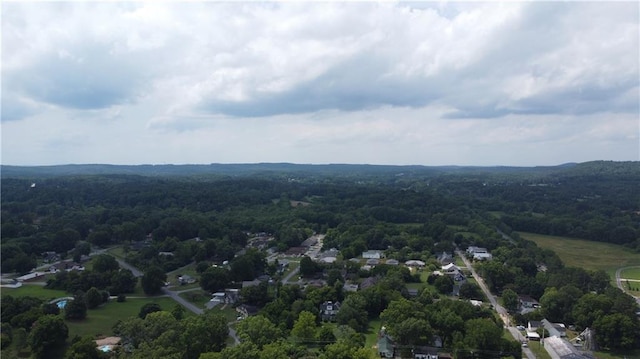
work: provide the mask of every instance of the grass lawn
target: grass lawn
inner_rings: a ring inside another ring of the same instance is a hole
[[[377,345],[378,335],[382,325],[382,321],[379,319],[375,319],[369,321],[367,332],[365,334],[365,348],[372,348]],[[377,355],[377,350],[376,353]]]
[[[606,243],[576,239],[565,237],[541,235],[537,234],[523,232],[519,232],[520,236],[525,239],[534,241],[539,247],[553,250],[567,266],[576,267],[592,270],[605,270],[610,276],[613,282],[615,279],[615,272],[617,268],[631,266],[640,266],[640,254],[633,253],[626,248],[622,246]]]
[[[20,297],[29,296],[39,298],[45,300],[50,300],[62,297],[67,297],[72,295],[62,290],[47,289],[40,285],[32,284],[24,284],[18,288],[2,288],[1,292],[3,296],[6,295],[10,295],[16,297]]]
[[[85,335],[103,335],[107,336],[112,334],[112,326],[119,320],[137,316],[141,307],[145,304],[150,303],[156,303],[160,305],[163,310],[170,311],[177,303],[170,298],[166,297],[158,297],[154,298],[127,298],[125,302],[119,303],[115,301],[111,301],[105,305],[96,309],[88,310],[86,319],[79,321],[66,321],[69,329],[69,339],[76,335],[82,336]],[[186,310],[184,315],[193,315],[190,311]]]
[[[228,305],[224,306],[225,305],[218,305],[213,308],[209,310],[212,312],[222,314],[227,320],[229,322],[235,322],[239,314],[232,306]]]
[[[119,258],[124,260],[126,257],[126,255],[122,246],[115,246],[117,247],[113,247],[107,250],[107,252],[115,257]]]
[[[598,351],[594,352],[595,357],[599,359],[611,359],[636,358],[640,358],[640,350],[634,350],[632,351],[616,352],[612,352]]]
[[[187,292],[181,293],[180,292],[179,296],[194,304],[200,308],[205,309],[204,305],[211,299],[211,296],[203,290],[195,290]]]
[[[621,278],[628,279],[640,280],[640,266],[638,267],[628,268],[621,271]]]
[[[542,343],[538,341],[529,341],[528,344],[529,349],[533,352],[536,358],[541,359],[551,359],[550,355],[548,353],[542,345]]]

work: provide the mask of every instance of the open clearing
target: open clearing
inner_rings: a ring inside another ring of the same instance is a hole
[[[40,285],[36,284],[24,284],[18,288],[2,288],[2,296],[9,295],[16,297],[23,297],[28,296],[38,298],[45,300],[50,300],[62,297],[72,296],[70,294],[62,290],[47,289]]]
[[[553,250],[560,258],[566,266],[578,267],[590,270],[605,270],[609,275],[614,282],[615,280],[615,270],[621,267],[636,266],[640,266],[640,254],[634,253],[625,247],[613,244],[564,237],[543,235],[523,232],[518,232],[522,238],[534,241],[539,247]]]
[[[163,310],[170,311],[177,303],[170,298],[166,297],[151,297],[147,298],[127,298],[125,302],[120,303],[115,301],[111,301],[103,306],[95,309],[88,310],[86,319],[79,321],[65,321],[69,329],[69,337],[71,338],[75,335],[83,336],[84,335],[93,335],[91,336],[102,335],[107,336],[112,334],[112,329],[118,320],[123,320],[132,317],[137,317],[141,307],[148,303],[158,303]],[[185,310],[185,315],[193,315],[187,310]]]

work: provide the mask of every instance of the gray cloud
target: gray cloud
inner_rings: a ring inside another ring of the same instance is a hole
[[[637,146],[640,63],[638,3],[531,2],[483,3],[294,3],[37,3],[3,3],[2,40],[2,110],[4,159],[18,161],[42,158],[51,163],[82,152],[81,161],[105,162],[110,158],[161,163],[163,156],[178,161],[184,148],[185,161],[215,162],[206,153],[224,154],[231,161],[285,161],[333,161],[352,150],[349,160],[374,163],[366,154],[398,163],[423,163],[419,153],[442,153],[441,163],[462,163],[466,155],[479,161],[501,154],[515,144],[551,143],[579,160],[584,157],[584,145],[590,146],[590,153],[610,153],[612,158],[629,158],[629,148]],[[243,141],[261,142],[268,137],[258,152],[242,146]],[[625,138],[618,147],[611,147],[611,139]],[[122,138],[122,142],[102,141],[101,137]],[[40,154],[54,145],[64,149]],[[534,161],[535,153],[520,156]],[[74,132],[74,138],[59,136]]]

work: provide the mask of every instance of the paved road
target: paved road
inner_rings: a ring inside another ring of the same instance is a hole
[[[289,281],[295,274],[296,276],[299,271],[299,266],[293,270],[285,277],[280,281],[284,284],[288,284]],[[300,281],[297,281],[293,283],[297,283]]]
[[[192,303],[183,298],[179,296],[179,293],[185,292],[190,290],[180,291],[178,292],[172,291],[167,288],[162,288],[162,292],[167,296],[171,298],[175,301],[194,313],[200,315],[204,313],[204,310],[198,307]],[[131,271],[135,277],[140,277],[144,274],[140,270],[126,262],[116,257],[116,260],[120,266]],[[236,344],[240,342],[238,338],[235,330],[230,325],[228,326],[229,332],[229,336],[231,336]],[[199,289],[196,288],[192,290]]]
[[[625,294],[626,293],[634,298],[638,304],[639,306],[640,304],[640,297],[633,296],[633,295],[628,292],[622,283],[622,281],[621,274],[622,270],[629,268],[637,267],[639,266],[633,266],[631,267],[622,267],[617,269],[615,275],[618,288],[622,290]]]
[[[486,285],[482,277],[479,276],[469,261],[460,250],[456,250],[456,254],[461,258],[472,275],[492,305],[503,321],[505,328],[507,328],[516,341],[522,342],[524,339],[521,333],[516,328],[511,325],[510,318],[506,309],[499,304]],[[523,348],[521,349],[528,359],[536,359],[536,357],[529,348]]]

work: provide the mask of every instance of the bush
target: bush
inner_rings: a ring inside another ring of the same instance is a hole
[[[123,295],[122,293],[117,296],[117,302],[124,302],[126,301],[126,297],[124,293]]]

